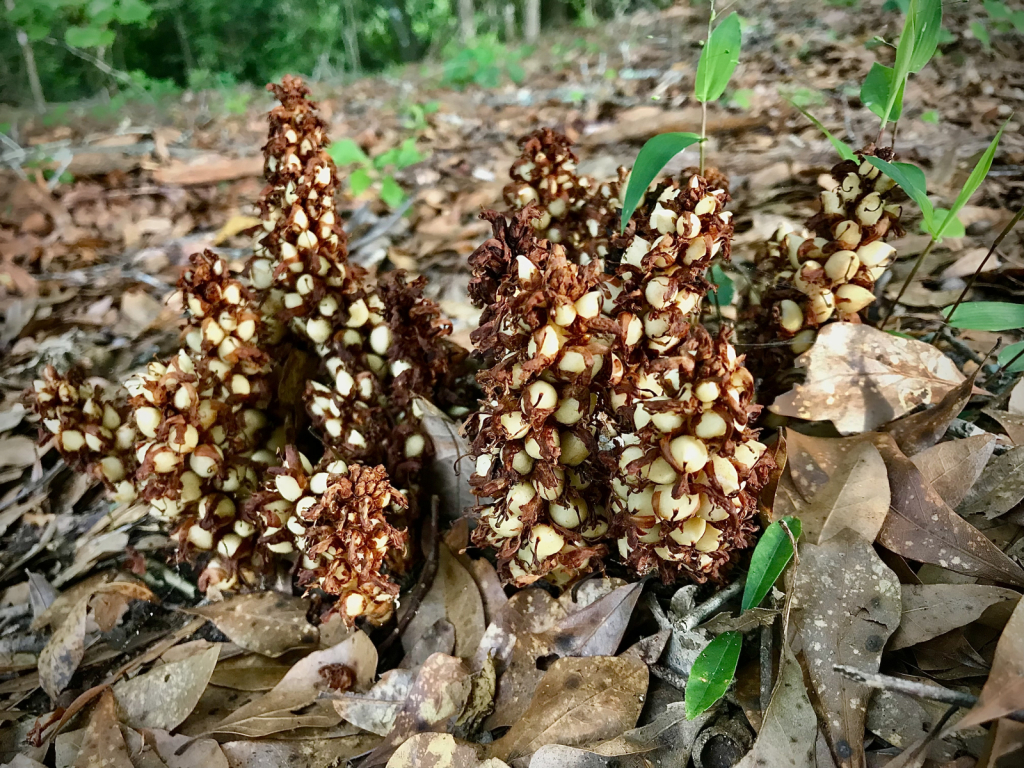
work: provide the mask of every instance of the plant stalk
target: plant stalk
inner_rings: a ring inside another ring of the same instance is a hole
[[[1024,218],[1024,206],[1022,206],[994,240],[982,262],[971,277],[950,311],[945,317],[947,323],[973,287],[977,279],[983,270],[988,261],[995,252],[1003,240],[1022,218]]]
[[[705,168],[705,148],[707,136],[706,132],[707,120],[707,102],[702,102],[701,140],[699,143],[699,174],[703,177]]]
[[[924,260],[930,253],[938,241],[933,236],[924,250],[919,255],[910,273],[901,287],[897,296],[881,321],[879,325],[879,330],[883,330],[910,284],[916,276]]]

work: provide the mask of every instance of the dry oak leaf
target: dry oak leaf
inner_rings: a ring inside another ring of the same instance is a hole
[[[1019,446],[994,459],[986,466],[977,483],[971,489],[964,501],[957,509],[960,514],[966,516],[983,513],[988,519],[993,519],[1009,512],[1024,499],[1024,446]]]
[[[617,736],[634,727],[640,715],[648,685],[648,669],[645,663],[633,657],[592,656],[563,658],[555,661],[544,675],[527,710],[502,738],[490,746],[488,755],[507,761],[528,755],[549,744],[572,746],[592,745]]]
[[[800,666],[788,645],[784,644],[776,683],[756,740],[751,750],[734,768],[816,768],[815,745],[817,734],[817,719],[806,690]]]
[[[900,585],[897,577],[881,560],[870,543],[849,528],[819,545],[803,542],[799,545],[799,559],[790,593],[792,649],[798,654],[815,692],[821,717],[832,752],[840,768],[862,767],[865,763],[863,740],[867,707],[872,690],[837,673],[832,665],[844,664],[866,671],[877,672],[884,645],[900,621]]]
[[[770,410],[776,414],[814,421],[832,421],[842,434],[852,434],[871,431],[917,408],[937,401],[965,379],[952,361],[931,345],[911,339],[896,337],[863,324],[833,323],[820,331],[813,347],[798,358],[797,364],[806,368],[806,381],[776,399]]]
[[[368,691],[364,693],[345,692],[332,701],[335,709],[344,720],[366,731],[382,736],[387,735],[394,725],[395,719],[409,695],[417,674],[410,669],[393,669],[382,674],[380,680]]]
[[[997,441],[995,435],[986,433],[940,443],[912,456],[911,460],[939,495],[951,508],[956,509],[968,494],[978,479],[993,453]]]
[[[910,414],[885,425],[881,430],[891,436],[900,449],[909,457],[934,446],[945,434],[950,424],[962,411],[969,401],[974,390],[974,382],[981,368],[977,367],[973,373],[956,387],[948,391],[939,402],[919,412]]]
[[[996,586],[973,584],[902,584],[901,588],[902,600],[902,619],[899,627],[890,639],[888,650],[896,650],[927,641],[977,620],[989,609],[998,605],[1014,607],[1021,596],[1016,591]]]
[[[1019,601],[997,644],[990,673],[980,695],[978,703],[955,725],[959,729],[978,725],[1020,710],[1024,710],[1024,601]]]
[[[219,745],[231,768],[323,768],[327,766],[348,766],[348,761],[372,749],[381,739],[371,734],[359,734],[335,738],[313,738],[290,740],[233,741]],[[195,768],[207,768],[200,765]]]
[[[114,698],[108,689],[101,696],[92,713],[80,748],[73,764],[74,768],[134,768],[118,722]]]
[[[260,592],[237,596],[222,602],[190,609],[186,612],[204,617],[213,622],[231,641],[245,649],[275,658],[292,649],[316,647],[319,637],[318,629],[307,621],[308,601],[276,592]]]
[[[116,684],[113,690],[116,699],[121,720],[127,725],[134,728],[156,728],[170,731],[182,723],[194,709],[206,688],[219,658],[219,648],[214,646],[186,658],[159,666],[140,676]]]
[[[471,745],[458,743],[451,734],[431,733],[424,733],[415,735],[399,747],[387,763],[387,768],[481,768],[484,764],[479,760],[476,749]],[[487,760],[486,764],[487,768],[507,767],[504,762]]]
[[[854,530],[866,541],[874,541],[885,520],[890,504],[890,490],[884,461],[873,444],[865,442],[853,447],[842,462],[799,515],[803,526],[805,540],[815,543],[824,542],[846,528]]]

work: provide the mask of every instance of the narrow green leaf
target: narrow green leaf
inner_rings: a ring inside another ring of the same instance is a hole
[[[705,102],[714,101],[721,96],[738,64],[741,42],[741,27],[738,14],[731,13],[714,30],[710,35],[699,59],[695,83],[695,94],[698,101]]]
[[[349,138],[345,138],[331,143],[327,148],[327,152],[337,166],[344,166],[354,164],[359,164],[364,165],[370,162],[368,157],[359,145],[353,140]]]
[[[1000,352],[998,362],[1000,366],[1005,366],[1024,350],[1024,340],[1010,345]],[[1014,373],[1024,371],[1024,354],[1011,365],[1007,369],[1008,372]]]
[[[917,25],[920,21],[917,10],[918,0],[911,0],[897,47],[893,71],[892,80],[898,87],[890,87],[885,107],[881,115],[881,120],[883,129],[891,119],[897,100],[901,97],[905,83],[911,71],[911,65],[914,58],[914,48],[917,37]]]
[[[405,192],[392,176],[388,175],[383,177],[381,185],[380,199],[387,205],[393,209],[402,203],[405,197]]]
[[[894,70],[875,61],[861,87],[860,96],[862,103],[878,117],[882,117],[890,96],[890,90],[893,86]],[[901,87],[894,104],[890,116],[890,120],[898,120],[901,116],[903,96],[903,88]]]
[[[708,297],[712,305],[716,300],[716,295],[718,304],[722,307],[730,305],[735,295],[735,289],[734,282],[722,269],[720,265],[716,264],[711,267],[709,278],[717,287],[709,292]]]
[[[867,155],[865,159],[895,181],[919,206],[924,217],[927,231],[934,232],[934,210],[931,201],[927,198],[926,181],[923,170],[913,165],[905,163],[889,163],[877,157]]]
[[[692,720],[715,704],[726,692],[734,677],[742,645],[742,634],[737,631],[728,631],[719,635],[707,645],[694,661],[686,686],[684,704],[687,719]]]
[[[794,104],[795,107],[825,135],[843,160],[856,160],[857,156],[850,146],[830,133],[826,127],[815,117],[807,111]]]
[[[942,5],[941,0],[915,0],[911,3],[908,13],[916,15],[914,26],[915,39],[910,64],[910,72],[919,72],[928,62],[934,54],[938,44],[942,22]]]
[[[701,141],[700,136],[692,133],[675,132],[658,135],[647,141],[639,153],[631,172],[623,202],[621,218],[621,231],[625,231],[626,225],[642,199],[649,185],[673,157],[690,146]]]
[[[981,21],[972,21],[969,26],[972,36],[980,42],[987,53],[992,49],[990,37],[986,27]]]
[[[943,237],[964,237],[966,234],[965,225],[957,218],[953,218],[949,226],[944,229],[943,233]],[[944,208],[934,208],[934,220],[942,222],[950,211]],[[929,234],[934,234],[928,230],[926,222],[921,221],[921,230]]]
[[[752,555],[750,567],[745,586],[741,607],[743,611],[757,607],[768,593],[793,556],[792,542],[779,521],[775,521],[766,528]],[[799,539],[802,529],[800,518],[790,516],[783,519],[795,539]]]
[[[962,303],[950,317],[948,313],[950,308],[943,310],[951,326],[967,330],[1002,331],[1024,328],[1024,304],[1005,302],[983,301]]]
[[[1001,127],[992,141],[979,160],[952,206],[936,232],[936,238],[940,238],[959,212],[981,185],[990,170],[1001,137],[1009,120],[1009,118]]]
[[[372,178],[366,169],[360,168],[351,173],[348,180],[351,193],[356,198],[365,191],[372,183]]]

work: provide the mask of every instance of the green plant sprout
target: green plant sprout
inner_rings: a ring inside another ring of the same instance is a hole
[[[719,99],[724,92],[738,64],[742,37],[739,15],[730,13],[717,27],[713,27],[716,16],[714,3],[712,0],[708,26],[708,38],[699,58],[695,81],[695,96],[701,104],[702,114],[699,172],[703,175],[705,167],[705,151],[704,144],[706,140],[707,108],[708,103]]]
[[[405,200],[405,192],[393,177],[393,172],[421,162],[425,156],[417,149],[415,136],[406,139],[399,145],[371,159],[353,139],[344,139],[334,142],[326,150],[338,167],[357,166],[349,175],[349,189],[356,198],[376,183],[379,183],[379,199],[392,209],[398,206]]]

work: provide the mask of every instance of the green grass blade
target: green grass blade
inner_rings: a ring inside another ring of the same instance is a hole
[[[793,556],[792,542],[779,521],[775,521],[768,526],[758,543],[752,555],[750,567],[745,586],[741,607],[743,611],[759,606]],[[798,540],[802,530],[800,519],[791,516],[783,518],[794,538]]]
[[[631,172],[623,202],[621,218],[621,231],[625,231],[627,223],[639,204],[649,185],[676,154],[701,141],[700,136],[692,133],[675,132],[658,135],[649,140],[640,151]]]
[[[994,138],[985,151],[972,171],[960,193],[936,232],[936,238],[940,237],[959,212],[981,185],[991,168],[999,142],[1009,120],[1009,118],[1001,127]]]
[[[726,692],[734,677],[742,645],[742,633],[735,631],[728,631],[718,636],[708,644],[695,660],[686,684],[685,697],[685,712],[687,719],[692,720],[715,704]]]

